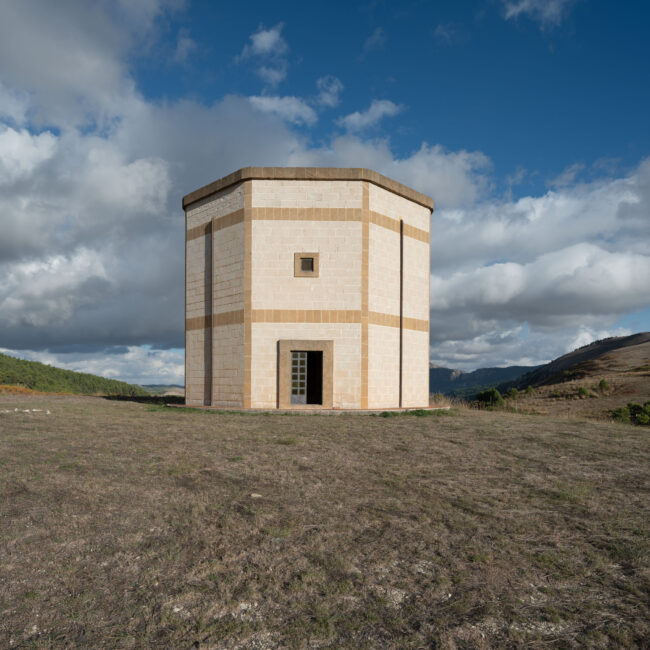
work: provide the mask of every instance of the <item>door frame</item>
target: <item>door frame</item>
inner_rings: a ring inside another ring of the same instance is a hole
[[[330,340],[303,340],[289,339],[287,340],[278,340],[277,345],[277,408],[284,409],[306,409],[333,408],[333,358],[334,342]],[[319,351],[323,353],[322,404],[292,404],[290,391],[291,377],[291,351]]]

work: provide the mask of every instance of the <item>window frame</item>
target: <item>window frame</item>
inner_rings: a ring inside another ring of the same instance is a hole
[[[304,277],[319,278],[319,252],[298,252],[294,254],[294,277]],[[313,271],[306,271],[302,270],[301,260],[305,258],[312,259],[313,261]]]

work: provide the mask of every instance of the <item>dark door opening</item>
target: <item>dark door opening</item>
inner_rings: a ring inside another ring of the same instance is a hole
[[[322,404],[323,370],[323,351],[291,351],[291,404]]]
[[[309,351],[307,354],[307,369],[306,404],[322,404],[323,365],[323,351]]]

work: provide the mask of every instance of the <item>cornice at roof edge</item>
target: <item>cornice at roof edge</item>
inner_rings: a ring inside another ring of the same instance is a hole
[[[405,185],[369,169],[361,168],[294,167],[245,167],[194,191],[183,197],[182,204],[184,210],[194,203],[234,185],[247,180],[354,180],[370,182],[433,211],[434,207],[433,199]]]

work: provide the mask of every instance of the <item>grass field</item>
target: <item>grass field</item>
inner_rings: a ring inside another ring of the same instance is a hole
[[[646,647],[650,631],[650,448],[647,429],[613,423],[461,409],[423,417],[305,416],[217,414],[84,397],[0,395],[0,647],[339,648]]]

